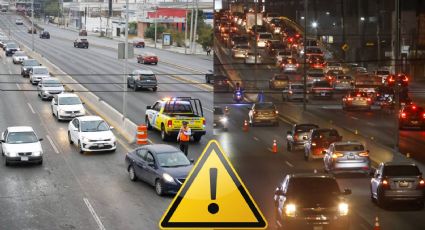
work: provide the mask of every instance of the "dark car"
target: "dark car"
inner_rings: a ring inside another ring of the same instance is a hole
[[[133,73],[128,76],[127,81],[127,87],[129,88],[133,88],[135,92],[139,89],[147,89],[151,87],[152,91],[157,91],[157,80],[155,74],[150,70],[134,70]]]
[[[319,126],[315,124],[294,124],[291,130],[287,132],[287,151],[291,151],[295,150],[300,147],[304,148],[304,144],[306,143],[308,135],[312,129],[316,129],[320,127]]]
[[[5,47],[5,52],[6,56],[12,56],[15,52],[20,50],[19,46],[15,43],[13,42],[9,42],[11,43],[7,43]]]
[[[419,129],[425,130],[425,112],[424,108],[416,105],[408,105],[401,109],[399,116],[399,129],[401,130],[407,127],[413,128],[414,127],[421,128]]]
[[[214,92],[228,92],[230,88],[229,80],[227,76],[221,75],[214,75],[213,80],[214,88]]]
[[[386,79],[386,85],[390,86],[391,87],[395,86],[397,84],[402,87],[408,87],[408,77],[404,74],[399,74],[395,75],[389,75]]]
[[[329,82],[327,81],[317,81],[312,83],[311,93],[314,98],[326,98],[331,99],[333,96],[333,88]]]
[[[48,31],[44,31],[40,33],[39,37],[42,39],[50,39],[50,33]]]
[[[350,223],[349,205],[344,196],[351,194],[351,190],[346,189],[342,192],[335,177],[328,174],[301,174],[295,174],[287,175],[282,182],[278,186],[275,191],[274,198],[274,205],[276,217],[276,224],[279,229],[346,229]]]
[[[249,40],[247,36],[245,35],[236,35],[238,36],[233,36],[230,40],[230,47],[232,48],[237,45],[249,45]]]
[[[155,54],[151,53],[144,53],[137,56],[137,62],[143,64],[153,64],[157,65],[158,63],[158,58]]]
[[[307,140],[304,146],[305,151],[305,155],[304,156],[306,161],[313,159],[319,158],[323,158],[324,156],[323,151],[329,148],[330,144],[334,143],[332,142],[337,142],[342,141],[342,136],[339,135],[338,131],[334,129],[324,128],[317,128],[311,130],[307,138],[303,138]]]
[[[134,41],[133,44],[134,47],[139,48],[144,48],[145,46],[145,42],[143,41]]]
[[[274,75],[269,81],[269,88],[274,90],[275,89],[283,89],[288,86],[290,80],[288,75],[286,74],[274,74]]]
[[[392,201],[413,201],[417,203],[420,209],[424,209],[425,191],[425,182],[422,173],[414,163],[408,162],[387,162],[380,164],[371,180],[371,184],[370,188],[371,192],[371,199],[377,202],[381,207],[385,207]]]
[[[24,77],[29,77],[29,74],[33,66],[40,66],[40,64],[37,60],[33,59],[27,59],[22,62],[21,71],[21,75]]]
[[[89,43],[87,39],[83,38],[78,38],[76,39],[75,39],[74,43],[74,47],[77,48],[84,48],[88,49],[89,47]]]
[[[161,144],[157,144],[153,145],[146,145],[138,148],[126,154],[125,161],[126,165],[126,169],[129,175],[131,181],[141,180],[155,187],[155,190],[158,195],[171,194],[176,194],[186,179],[193,166],[191,161],[179,150],[173,146]]]

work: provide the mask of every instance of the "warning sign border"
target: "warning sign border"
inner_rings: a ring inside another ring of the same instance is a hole
[[[229,161],[224,155],[224,152],[221,148],[216,140],[211,140],[207,145],[191,173],[188,175],[189,180],[186,180],[183,186],[173,200],[172,203],[167,210],[165,215],[161,219],[159,228],[163,229],[170,228],[243,228],[254,228],[263,229],[267,228],[267,222],[249,193],[242,181]],[[202,168],[206,161],[214,150],[222,163],[249,207],[257,220],[257,222],[169,222],[172,216],[188,190]]]

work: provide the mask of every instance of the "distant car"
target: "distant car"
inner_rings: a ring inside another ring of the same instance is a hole
[[[223,75],[215,75],[213,76],[214,92],[217,93],[224,92],[228,92],[230,89],[229,79],[227,76]]]
[[[83,105],[83,103],[80,99],[79,96],[73,93],[62,93],[60,94],[54,95],[52,100],[51,103],[51,111],[58,121],[63,120],[67,120],[72,119],[76,117],[83,116],[87,113]]]
[[[113,127],[109,126],[101,117],[97,116],[82,116],[74,118],[69,124],[68,127],[68,139],[69,143],[77,145],[77,147],[80,153],[96,151],[110,151],[114,152],[116,150],[117,144],[115,136],[112,131]]]
[[[213,127],[216,128],[221,128],[225,131],[227,131],[228,127],[228,117],[227,112],[220,107],[216,106],[214,106],[214,122]]]
[[[138,70],[134,70],[127,78],[127,87],[129,88],[133,88],[135,92],[139,89],[152,89],[153,92],[157,91],[157,80],[155,74],[150,70],[144,70],[140,69]]]
[[[41,39],[50,39],[50,33],[47,31],[42,31],[39,36]]]
[[[285,49],[285,45],[283,44],[281,40],[268,40],[266,43],[266,53],[267,53],[271,56],[275,56],[278,51],[281,50]]]
[[[330,144],[342,141],[342,135],[341,137],[336,129],[322,128],[316,128],[318,129],[313,129],[311,130],[304,147],[305,151],[305,155],[304,156],[305,160],[310,160],[324,157],[323,150],[325,150],[329,148]]]
[[[314,98],[326,98],[331,99],[333,96],[333,88],[329,82],[327,81],[317,81],[312,83],[311,94],[313,97]]]
[[[282,61],[283,60],[288,58],[292,58],[292,52],[289,50],[279,50],[278,52],[277,50],[275,57],[277,66],[278,65],[280,65]]]
[[[40,64],[37,60],[33,59],[27,59],[22,62],[21,71],[21,75],[24,77],[29,77],[29,74],[32,68],[32,67],[36,66],[40,66]]]
[[[251,126],[255,126],[256,124],[263,123],[271,124],[275,126],[279,126],[278,116],[278,112],[277,108],[275,104],[271,102],[262,102],[260,103],[254,103],[248,114],[249,118],[249,122]]]
[[[425,112],[424,108],[417,105],[411,104],[413,105],[408,105],[403,107],[400,112],[399,115],[399,129],[401,130],[407,128],[407,127],[412,128],[419,128],[423,130],[425,130]]]
[[[257,58],[255,58],[255,56],[254,52],[248,52],[245,57],[244,63],[247,64],[256,64],[254,63],[261,64],[262,62],[262,57],[258,51],[257,56]]]
[[[391,74],[389,70],[385,69],[381,69],[377,70],[373,73],[379,77],[381,77],[383,85],[384,84],[385,84],[387,77]]]
[[[41,80],[41,79],[50,77],[50,76],[49,72],[47,68],[42,66],[33,66],[29,74],[29,78],[30,82],[34,85],[37,85]]]
[[[326,68],[326,72],[331,71],[343,71],[343,68],[341,63],[333,62],[329,62]]]
[[[284,101],[303,100],[304,98],[304,84],[300,83],[292,83],[290,82],[287,87],[284,88],[282,92],[282,98]]]
[[[297,71],[299,64],[298,64],[296,59],[294,58],[285,58],[287,59],[282,59],[282,61],[280,63],[280,67],[282,71]]]
[[[343,110],[356,109],[365,109],[369,111],[371,110],[371,107],[373,103],[371,97],[368,93],[364,92],[354,91],[346,94],[342,99],[342,108]]]
[[[378,105],[382,108],[380,109],[387,108],[393,109],[395,105],[395,89],[391,87],[383,85],[384,86],[377,87],[375,90],[374,100],[373,101],[375,105]],[[405,97],[408,97],[408,92],[404,93],[400,90],[400,102],[405,101]]]
[[[145,42],[143,41],[133,41],[133,46],[137,48],[145,48]]]
[[[32,34],[36,34],[37,32],[36,28],[34,27],[30,28],[32,27],[28,28],[28,33]]]
[[[367,175],[369,175],[371,171],[371,162],[369,156],[369,150],[366,150],[363,144],[357,141],[346,141],[342,142],[335,142],[330,145],[328,149],[324,150],[324,168],[326,172],[336,173],[339,172],[357,172],[364,173]]]
[[[326,77],[322,69],[311,69],[307,71],[307,83],[312,83],[316,81],[326,81]]]
[[[1,146],[2,154],[4,157],[4,162],[6,166],[12,163],[23,163],[28,162],[42,164],[43,162],[43,150],[40,141],[42,141],[42,138],[38,138],[35,132],[32,127],[26,126],[15,126],[13,127],[8,127],[1,135]]]
[[[338,75],[344,75],[343,71],[341,70],[327,70],[326,74],[325,75],[327,81],[333,85],[335,82]]]
[[[158,58],[155,54],[151,53],[145,53],[137,56],[137,63],[146,64],[153,64],[157,65],[158,63]]]
[[[247,54],[250,49],[251,48],[247,45],[243,44],[236,44],[232,49],[232,57],[235,58],[245,58]]]
[[[17,18],[15,21],[15,24],[18,25],[23,25],[23,20],[21,18]]]
[[[304,149],[304,145],[307,141],[308,135],[312,129],[320,128],[319,127],[319,126],[315,124],[294,124],[291,129],[287,133],[286,140],[287,138],[287,150],[290,152],[295,150],[298,148],[302,147],[302,149]]]
[[[258,33],[256,38],[257,46],[257,47],[262,48],[264,48],[266,46],[266,42],[269,40],[272,40],[273,37],[271,33],[267,32],[262,32]]]
[[[77,48],[84,48],[88,49],[89,47],[89,43],[87,39],[85,38],[78,38],[74,40],[74,47]]]
[[[269,81],[269,88],[274,90],[275,89],[283,89],[288,86],[289,82],[289,78],[287,74],[274,74],[274,75]]]
[[[52,99],[54,95],[59,94],[64,92],[65,90],[62,83],[57,79],[52,77],[48,77],[46,78],[42,78],[38,84],[37,87],[38,96],[43,100],[47,100]]]
[[[87,30],[85,29],[81,29],[79,32],[79,36],[87,36]]]
[[[8,42],[4,48],[6,56],[12,56],[15,52],[20,51],[20,50],[19,46],[15,43],[13,42],[9,42],[9,44]]]
[[[385,208],[391,201],[415,201],[420,209],[424,209],[425,191],[425,182],[423,178],[423,174],[415,164],[410,162],[387,162],[385,163],[380,163],[370,183],[370,194],[372,201],[376,201],[380,206]]]
[[[160,196],[167,194],[176,194],[188,176],[193,166],[192,161],[187,158],[183,152],[173,146],[162,144],[157,144],[153,145],[146,145],[135,149],[126,154],[125,160],[126,170],[129,174],[129,177],[131,181],[141,180],[155,187],[156,193]]]
[[[348,201],[343,197],[351,194],[351,190],[345,188],[342,193],[335,177],[329,174],[309,173],[300,173],[298,174],[292,174],[285,176],[284,180],[280,182],[274,193],[274,211],[276,218],[277,229],[346,229],[350,224],[350,207]]]
[[[26,52],[21,51],[17,51],[13,54],[12,58],[12,62],[15,64],[21,64],[23,61],[28,59],[28,56],[24,53]]]
[[[327,64],[323,56],[319,55],[309,55],[307,59],[307,63],[308,63],[310,68],[317,69],[321,69],[325,68]]]
[[[353,89],[354,85],[354,81],[352,77],[353,76],[347,75],[338,75],[335,77],[335,81],[333,81],[333,88],[336,90],[349,90]]]
[[[398,74],[394,75],[389,75],[386,80],[386,85],[387,85],[391,87],[398,85],[402,87],[408,87],[408,84],[409,80],[407,76],[408,75],[402,74]]]
[[[322,56],[324,55],[322,50],[319,47],[315,46],[306,46],[305,48],[306,52],[305,50],[307,56],[314,55]]]

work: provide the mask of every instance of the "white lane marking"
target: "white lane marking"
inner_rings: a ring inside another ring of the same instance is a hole
[[[272,152],[274,151],[270,148],[267,148],[268,151]]]
[[[83,198],[84,201],[86,205],[96,222],[100,230],[106,230],[100,219],[96,213],[94,209],[87,198]]]
[[[290,167],[294,167],[294,165],[287,161],[284,162]]]
[[[59,152],[53,141],[49,135],[46,135],[46,136],[52,147],[57,154],[59,154]]]
[[[359,120],[359,118],[352,116],[349,117],[355,120]]]
[[[252,138],[256,141],[258,141],[260,140],[256,137],[254,137]]]
[[[30,103],[27,103],[27,104],[29,107],[32,113],[35,114],[35,110],[33,108]]]
[[[205,107],[202,108],[210,112],[212,112],[214,111]]]
[[[16,84],[17,87],[20,91],[21,89],[21,88],[17,82]]]
[[[367,124],[371,126],[375,126],[375,124],[371,122],[366,122]]]

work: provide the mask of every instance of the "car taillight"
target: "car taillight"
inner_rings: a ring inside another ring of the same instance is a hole
[[[299,67],[299,64],[297,62],[296,67]]]
[[[314,142],[311,143],[312,146],[316,146],[316,143]]]
[[[170,129],[172,126],[172,120],[168,120],[167,125]]]
[[[280,113],[276,110],[275,113],[276,114]]]
[[[290,90],[290,91],[287,92],[290,94],[294,93]]]
[[[350,97],[346,99],[349,101],[352,101],[354,99]]]
[[[422,119],[423,117],[425,120],[425,113],[423,113],[422,115]]]
[[[254,110],[253,113],[255,116],[257,113],[257,111]]]
[[[424,179],[420,178],[420,180],[418,184],[418,187],[421,188],[425,188],[425,183]]]
[[[367,152],[363,152],[359,153],[359,156],[364,157],[368,157],[369,155],[369,153]]]
[[[407,82],[408,81],[408,77],[407,77],[403,78],[402,82],[403,81]]]
[[[333,159],[335,159],[339,157],[342,157],[343,155],[344,154],[340,153],[336,152],[338,153],[333,153],[332,156]]]
[[[389,188],[389,181],[387,179],[383,179],[381,182],[383,188]]]
[[[367,101],[370,102],[371,102],[371,98],[367,98]]]
[[[390,83],[391,82],[392,82],[396,81],[392,78],[389,78]]]
[[[401,118],[406,118],[406,113],[402,112],[404,113],[401,113]]]

